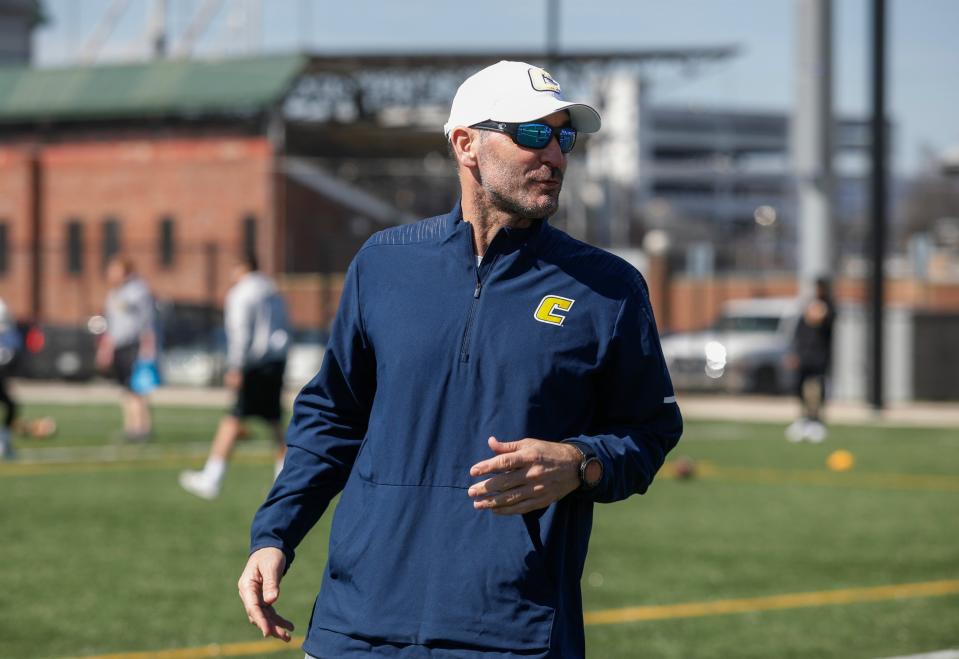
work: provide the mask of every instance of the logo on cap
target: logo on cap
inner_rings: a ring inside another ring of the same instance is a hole
[[[559,83],[555,81],[551,75],[543,69],[530,67],[529,74],[532,86],[536,91],[553,92],[560,93],[561,89]]]

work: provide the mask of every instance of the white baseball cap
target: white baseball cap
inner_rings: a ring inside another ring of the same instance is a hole
[[[461,84],[454,97],[449,117],[444,127],[446,137],[456,126],[469,126],[488,120],[510,123],[517,123],[533,121],[563,110],[569,111],[572,126],[579,132],[592,133],[600,130],[601,120],[599,113],[589,105],[567,101],[562,97],[560,85],[543,69],[524,62],[503,60],[472,75]]]

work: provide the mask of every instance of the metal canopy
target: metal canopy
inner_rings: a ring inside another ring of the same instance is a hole
[[[465,67],[480,67],[502,59],[524,61],[541,65],[548,57],[542,50],[531,51],[457,52],[444,51],[400,53],[363,53],[311,54],[308,72],[353,73],[374,69],[459,69]],[[597,50],[569,51],[548,56],[551,63],[557,63],[565,67],[572,65],[594,67],[614,65],[659,63],[688,64],[724,59],[737,54],[738,48],[734,46],[712,47]]]
[[[39,69],[24,67],[0,67],[0,125],[41,126],[164,119],[195,120],[216,118],[257,120],[274,107],[282,105],[287,119],[315,122],[351,122],[374,118],[387,124],[417,123],[397,109],[415,113],[430,106],[447,105],[461,79],[480,67],[505,58],[540,63],[546,58],[541,51],[520,52],[301,54],[274,55],[217,60],[164,59],[146,62]],[[632,67],[641,71],[655,65],[693,66],[730,57],[736,53],[735,46],[707,48],[612,50],[561,53],[550,58],[552,68],[568,75],[574,88],[586,76],[616,67]],[[382,113],[393,110],[391,117]]]
[[[304,72],[286,100],[284,108],[287,118],[305,121],[353,123],[377,117],[381,123],[401,125],[418,123],[417,112],[437,107],[446,109],[456,89],[465,77],[482,67],[503,59],[543,64],[548,57],[541,51],[469,52],[321,54],[312,55]],[[641,75],[658,66],[677,66],[689,68],[731,57],[739,51],[733,45],[720,47],[601,50],[567,52],[549,56],[549,68],[564,84],[568,97],[581,95],[589,77],[601,76],[615,69],[629,69]]]

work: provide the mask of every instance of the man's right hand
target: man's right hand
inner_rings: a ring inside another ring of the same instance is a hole
[[[791,370],[795,370],[799,368],[800,361],[798,355],[794,352],[790,352],[785,354],[783,358],[783,363],[786,368]]]
[[[279,615],[272,606],[279,597],[279,585],[286,563],[285,556],[279,548],[265,547],[252,553],[238,583],[239,594],[247,613],[250,623],[258,627],[264,636],[272,636],[287,642],[291,639],[289,632],[294,630],[293,623]]]
[[[101,338],[97,346],[95,354],[95,365],[98,370],[105,373],[109,371],[112,365],[114,353],[112,340],[104,334]]]

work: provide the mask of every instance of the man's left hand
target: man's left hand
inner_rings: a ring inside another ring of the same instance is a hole
[[[475,509],[488,509],[498,514],[520,514],[543,508],[562,498],[579,487],[579,466],[582,460],[582,454],[576,447],[563,443],[527,438],[511,442],[501,442],[491,436],[488,441],[490,448],[496,455],[471,467],[470,475],[474,477],[493,474],[490,478],[473,484],[468,491]]]

